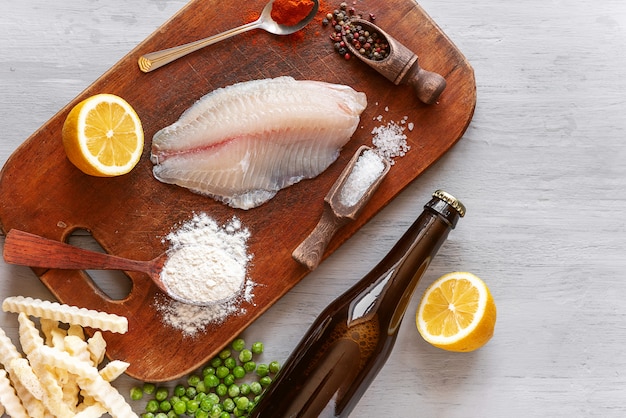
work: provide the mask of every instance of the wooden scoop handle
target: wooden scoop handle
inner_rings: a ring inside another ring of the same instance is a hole
[[[419,100],[426,104],[432,104],[436,102],[446,87],[446,81],[444,77],[437,73],[422,69],[416,62],[405,79],[408,84],[412,86]]]
[[[316,226],[313,230],[292,253],[292,257],[297,261],[309,268],[309,270],[314,270],[319,264],[329,242],[339,228],[350,220],[347,218],[339,218],[335,216],[331,208],[326,204],[321,218]]]
[[[3,253],[4,258],[7,263],[23,265],[33,267],[84,270],[84,269],[107,270],[148,271],[150,262],[130,260],[112,255],[83,249],[64,243],[15,229],[11,229],[6,236]]]

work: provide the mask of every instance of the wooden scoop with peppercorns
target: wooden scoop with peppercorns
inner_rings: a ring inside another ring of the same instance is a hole
[[[405,46],[374,24],[365,20],[357,18],[351,18],[348,23],[352,29],[348,33],[342,32],[342,37],[345,45],[353,55],[377,71],[395,84],[408,84],[413,87],[419,100],[428,105],[436,102],[446,86],[446,80],[439,74],[422,69],[418,64],[418,56]],[[377,48],[371,48],[372,35],[377,43]],[[361,36],[368,31],[368,37]]]

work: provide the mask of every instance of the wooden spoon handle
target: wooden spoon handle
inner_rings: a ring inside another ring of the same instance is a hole
[[[308,270],[314,270],[318,265],[322,257],[329,242],[339,228],[346,223],[349,219],[336,217],[329,206],[325,205],[322,216],[315,228],[293,252],[292,257],[297,261],[310,269]]]
[[[149,262],[130,260],[108,254],[86,250],[61,242],[18,230],[12,228],[6,236],[3,253],[4,258],[7,263],[46,268],[71,269],[118,270],[135,271],[147,271]]]

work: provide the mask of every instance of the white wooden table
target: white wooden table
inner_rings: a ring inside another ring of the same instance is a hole
[[[626,4],[621,0],[596,2],[531,0],[527,2],[427,0],[420,3],[467,57],[476,72],[478,102],[472,125],[458,144],[332,256],[244,332],[246,340],[264,340],[269,358],[284,361],[318,313],[337,295],[370,270],[415,219],[432,191],[442,187],[460,198],[469,209],[430,268],[412,300],[391,358],[353,412],[354,417],[544,417],[626,417],[626,220]],[[183,0],[121,0],[69,2],[57,0],[4,1],[0,21],[0,164],[41,125],[185,4]],[[491,288],[499,310],[495,338],[481,350],[467,354],[448,353],[429,346],[418,336],[413,318],[420,294],[436,277],[453,270],[468,270],[482,277]],[[53,297],[29,269],[0,263],[0,298],[20,294],[49,299]],[[0,325],[12,338],[16,336],[16,316],[0,313]],[[116,383],[124,395],[136,381],[124,377]]]

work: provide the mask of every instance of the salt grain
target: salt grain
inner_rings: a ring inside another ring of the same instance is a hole
[[[343,186],[340,195],[340,202],[347,207],[351,207],[358,203],[370,187],[381,175],[385,167],[382,159],[374,150],[365,150],[358,158]]]
[[[372,142],[375,147],[377,152],[380,156],[389,160],[391,164],[394,164],[394,157],[403,157],[410,148],[407,142],[407,137],[404,133],[404,127],[393,121],[392,121],[385,125],[375,127],[372,131],[373,137]]]

